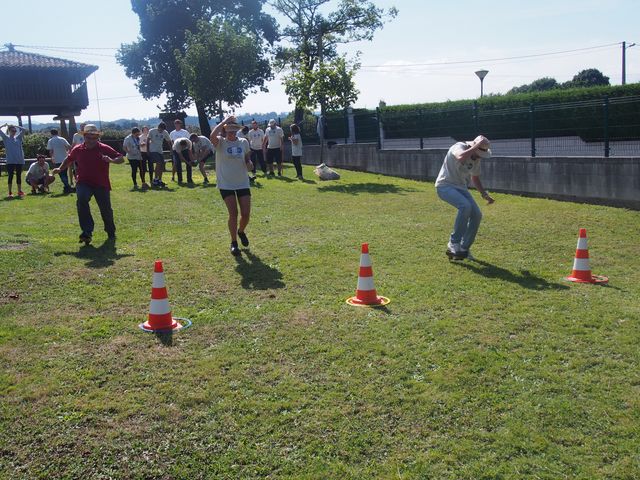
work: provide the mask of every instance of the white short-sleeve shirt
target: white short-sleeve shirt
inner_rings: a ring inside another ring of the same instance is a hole
[[[470,158],[463,162],[458,161],[455,154],[464,151],[470,147],[464,142],[458,142],[451,147],[447,153],[435,184],[436,187],[441,186],[448,185],[460,188],[467,188],[467,183],[470,176],[480,176],[480,158],[474,159]]]
[[[249,142],[245,139],[238,139],[234,141],[230,141],[223,137],[219,137],[219,142],[216,148],[216,180],[218,188],[224,190],[236,190],[250,188],[248,173],[245,161],[245,156],[250,150]]]
[[[70,145],[66,139],[62,137],[58,136],[53,136],[48,140],[47,145],[47,149],[53,151],[52,156],[52,160],[54,164],[59,164],[63,162],[67,156]]]

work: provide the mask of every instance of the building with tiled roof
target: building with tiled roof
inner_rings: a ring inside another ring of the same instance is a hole
[[[99,67],[78,62],[19,51],[9,43],[6,50],[0,51],[0,116],[16,116],[53,115],[63,119],[68,119],[75,126],[73,118],[89,105],[86,79]]]

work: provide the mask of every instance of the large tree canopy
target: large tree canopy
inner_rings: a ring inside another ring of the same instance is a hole
[[[197,33],[199,21],[210,22],[215,18],[233,25],[240,32],[251,32],[262,40],[272,44],[277,38],[277,24],[273,18],[262,11],[263,0],[244,0],[240,2],[233,0],[131,0],[132,9],[140,18],[140,34],[137,41],[129,44],[123,44],[117,54],[117,61],[123,66],[128,77],[136,80],[136,86],[145,99],[156,98],[164,93],[168,96],[165,109],[174,111],[186,108],[193,102],[176,56],[176,51],[182,54],[186,52],[187,32]],[[205,116],[205,106],[196,101],[201,129],[208,129],[208,122]]]
[[[569,88],[578,87],[607,86],[610,85],[609,78],[600,71],[594,68],[583,70],[576,74],[570,82],[566,82],[564,86]]]
[[[366,0],[340,0],[335,10],[326,12],[330,0],[271,0],[270,4],[288,19],[290,23],[282,30],[282,37],[290,44],[280,48],[277,57],[279,66],[307,76],[307,91],[290,99],[296,102],[296,121],[302,115],[304,107],[299,101],[306,94],[311,96],[314,81],[320,78],[318,72],[323,62],[332,62],[339,58],[337,47],[340,44],[363,40],[371,40],[376,30],[382,28],[385,20],[396,17],[397,11],[394,7],[386,11],[375,6],[373,2]],[[326,107],[325,102],[320,100],[321,110]],[[352,66],[351,78],[354,71]]]
[[[263,84],[271,78],[271,69],[268,61],[256,46],[258,40],[256,34],[240,33],[231,23],[214,20],[210,23],[200,21],[196,33],[187,32],[185,53],[175,52],[190,97],[197,103],[202,104],[209,115],[221,114],[220,103],[224,102],[230,106],[240,106],[248,93],[257,88],[266,91]]]

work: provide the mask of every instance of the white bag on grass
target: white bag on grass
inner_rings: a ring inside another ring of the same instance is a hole
[[[336,180],[340,178],[340,175],[334,170],[323,163],[315,167],[314,172],[322,180]]]

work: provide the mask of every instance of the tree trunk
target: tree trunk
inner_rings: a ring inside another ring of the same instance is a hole
[[[294,123],[297,125],[301,125],[303,121],[304,117],[304,109],[297,106],[296,105],[294,112]]]
[[[200,129],[202,135],[208,138],[210,137],[211,131],[208,118],[206,114],[204,106],[200,102],[196,101],[195,103],[197,111]]]

